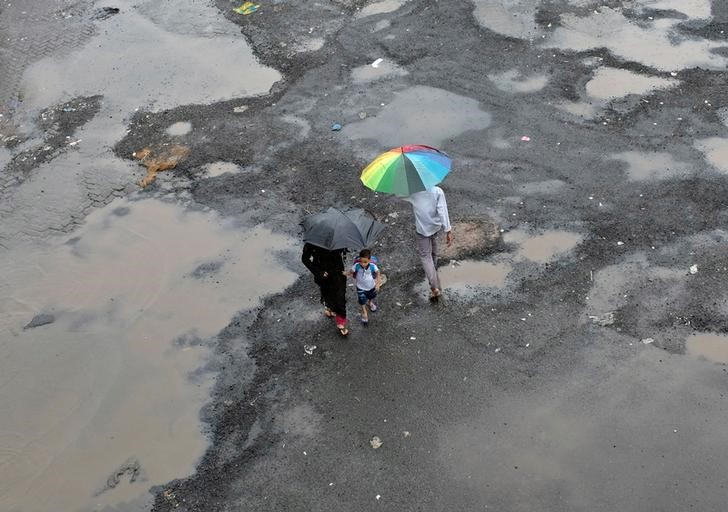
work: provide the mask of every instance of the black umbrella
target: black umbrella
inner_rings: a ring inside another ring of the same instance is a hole
[[[303,241],[328,250],[348,249],[355,250],[370,246],[385,226],[374,219],[361,209],[340,210],[330,206],[326,211],[311,215],[305,218],[302,224],[304,228]]]

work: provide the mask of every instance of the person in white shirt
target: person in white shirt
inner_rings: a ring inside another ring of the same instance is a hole
[[[441,288],[436,264],[437,258],[436,250],[437,246],[436,238],[441,231],[445,231],[447,246],[451,245],[454,239],[444,192],[440,187],[435,186],[432,189],[414,193],[403,199],[412,204],[415,219],[417,250],[431,289],[431,300],[438,300],[441,294]]]

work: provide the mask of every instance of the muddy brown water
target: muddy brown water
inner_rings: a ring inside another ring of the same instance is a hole
[[[439,272],[443,287],[449,290],[462,291],[475,287],[478,288],[500,288],[505,286],[508,275],[511,270],[511,266],[507,263],[494,263],[483,261],[463,261],[458,263],[440,267]]]
[[[42,511],[55,510],[85,510],[146,499],[149,487],[191,474],[208,444],[198,415],[209,394],[215,375],[201,370],[211,354],[201,343],[174,343],[179,339],[211,338],[224,328],[237,311],[256,306],[265,294],[281,291],[295,280],[295,274],[281,268],[275,252],[291,248],[292,242],[261,227],[241,232],[212,213],[186,210],[182,205],[152,199],[118,200],[90,215],[83,227],[69,237],[49,242],[43,247],[17,248],[0,258],[0,273],[6,278],[0,285],[0,411],[0,510]],[[54,322],[30,329],[23,329],[39,313],[53,314]],[[115,486],[109,484],[117,470],[122,472]]]
[[[541,233],[535,234],[531,234],[523,230],[515,230],[504,234],[504,240],[508,243],[514,243],[518,245],[517,254],[517,259],[524,259],[539,263],[546,263],[555,259],[571,251],[583,240],[583,236],[577,233],[558,230],[547,230]]]
[[[728,364],[728,335],[715,333],[701,333],[694,334],[687,338],[686,343],[686,350],[688,354],[699,357],[702,357],[718,363]]]

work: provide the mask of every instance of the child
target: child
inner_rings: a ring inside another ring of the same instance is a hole
[[[368,324],[368,316],[367,305],[372,312],[377,311],[377,307],[374,301],[381,284],[381,274],[377,265],[372,260],[370,249],[363,249],[359,254],[358,260],[354,265],[349,275],[354,279],[357,289],[358,301],[362,309],[361,320],[364,325]]]

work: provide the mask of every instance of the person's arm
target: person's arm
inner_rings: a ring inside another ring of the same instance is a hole
[[[318,278],[319,277],[323,277],[323,273],[320,268],[317,260],[314,254],[313,246],[310,244],[305,244],[304,247],[302,257],[302,262],[311,273]]]
[[[446,199],[444,193],[440,190],[438,194],[437,201],[437,212],[440,219],[442,223],[443,228],[446,233],[446,240],[448,246],[452,244],[454,238],[453,236]]]

